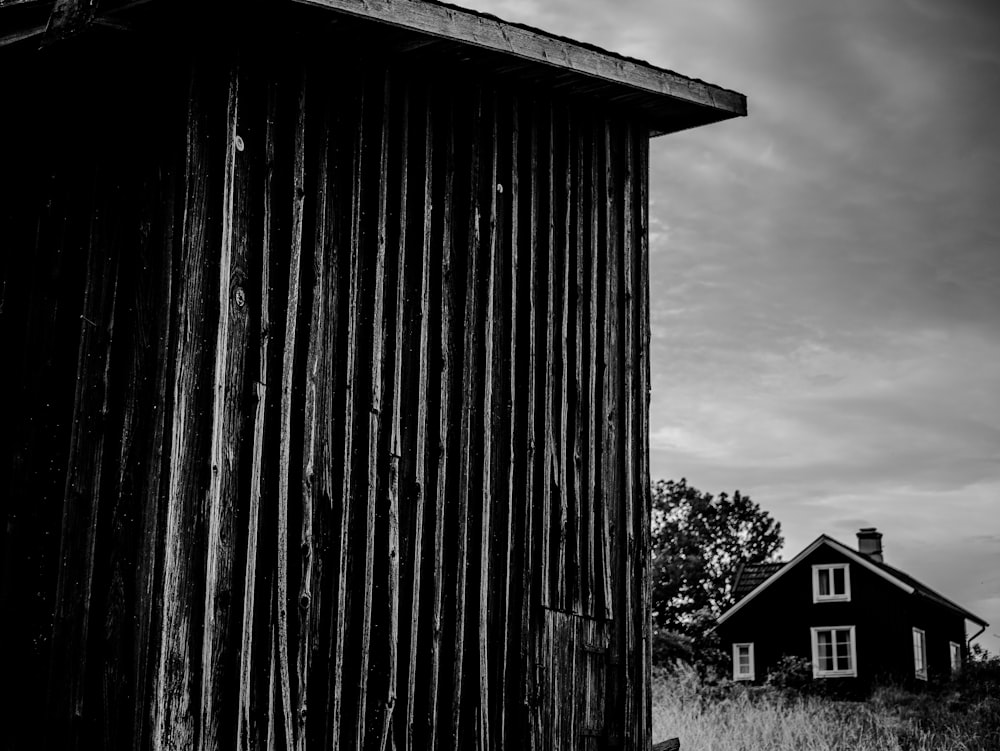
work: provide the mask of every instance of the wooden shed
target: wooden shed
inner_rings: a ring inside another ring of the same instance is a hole
[[[425,0],[277,0],[243,3],[0,0],[0,226],[4,368],[2,494],[5,504],[2,597],[6,685],[2,747],[69,749],[644,749],[650,746],[647,177],[649,137],[746,114],[744,96],[617,55],[488,16]]]

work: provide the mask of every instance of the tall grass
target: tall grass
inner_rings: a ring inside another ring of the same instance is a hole
[[[806,695],[764,687],[753,687],[723,682],[717,685],[704,683],[692,668],[681,666],[670,670],[654,669],[653,696],[653,738],[657,741],[677,736],[684,751],[1000,751],[1000,697],[993,695],[980,696],[970,701],[955,693],[913,694],[898,688],[879,689],[866,701],[846,701]]]

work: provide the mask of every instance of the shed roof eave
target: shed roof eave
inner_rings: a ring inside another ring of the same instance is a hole
[[[554,35],[525,25],[507,22],[490,15],[431,0],[292,0],[296,4],[327,9],[350,16],[386,24],[578,75],[582,79],[597,80],[623,87],[649,98],[647,109],[653,135],[673,132],[746,115],[748,102],[743,94],[590,45]]]
[[[384,25],[413,34],[418,39],[438,40],[468,51],[481,65],[503,67],[502,59],[514,61],[525,70],[535,70],[538,80],[560,80],[559,88],[569,93],[589,94],[599,100],[625,101],[648,127],[650,136],[671,133],[747,115],[747,100],[743,94],[584,43],[435,0],[284,0],[271,6],[311,8],[361,22]],[[31,40],[41,38],[43,46],[97,27],[131,28],[131,23],[153,6],[171,8],[171,4],[154,0],[30,0],[0,0],[0,10],[17,11],[0,13],[0,47],[31,45]],[[172,14],[179,15],[174,4]]]

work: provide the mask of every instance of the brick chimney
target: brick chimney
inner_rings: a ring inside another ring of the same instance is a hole
[[[858,551],[879,562],[883,562],[882,545],[882,534],[874,527],[861,528],[857,534],[858,542]]]

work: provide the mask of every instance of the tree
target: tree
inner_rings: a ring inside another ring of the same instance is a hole
[[[732,496],[722,493],[716,497],[692,487],[683,478],[679,481],[658,480],[652,487],[652,607],[654,624],[659,631],[673,633],[667,638],[667,644],[679,634],[693,640],[696,650],[713,622],[731,602],[735,573],[741,564],[765,562],[772,559],[783,543],[780,524],[748,496],[735,491]]]

